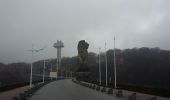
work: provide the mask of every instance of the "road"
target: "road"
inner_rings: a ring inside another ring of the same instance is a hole
[[[48,84],[40,89],[37,93],[30,98],[30,100],[122,100],[122,99],[114,97],[116,96],[106,94],[89,88],[73,83],[70,79],[65,79],[67,80],[62,80],[53,82]]]

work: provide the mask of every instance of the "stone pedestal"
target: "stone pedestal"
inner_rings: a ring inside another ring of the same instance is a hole
[[[90,72],[76,72],[76,79],[79,81],[88,81]]]

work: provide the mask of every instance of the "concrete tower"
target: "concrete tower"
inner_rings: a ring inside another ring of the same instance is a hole
[[[64,46],[63,42],[58,40],[56,41],[58,42],[54,43],[54,48],[58,49],[57,50],[57,72],[56,79],[58,76],[58,70],[62,68],[60,68],[61,66],[61,48],[65,47]]]

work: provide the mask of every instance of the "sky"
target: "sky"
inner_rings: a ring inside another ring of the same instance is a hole
[[[116,39],[116,48],[124,49],[128,48],[141,47],[159,47],[162,49],[170,50],[170,16],[170,0],[105,0],[0,0],[0,62],[6,63],[23,62],[31,62],[31,52],[27,51],[32,48],[32,44],[34,45],[34,49],[46,48],[42,51],[34,54],[34,61],[39,60],[51,58],[56,58],[56,49],[52,46],[57,40],[61,40],[64,44],[64,48],[62,48],[62,56],[65,57],[69,56],[69,57],[77,55],[77,47],[78,41],[82,40],[86,40],[89,44],[88,52],[94,52],[98,53],[100,47],[102,51],[106,50],[104,48],[105,41],[107,44],[106,49],[113,49],[114,39],[113,41],[115,35]]]

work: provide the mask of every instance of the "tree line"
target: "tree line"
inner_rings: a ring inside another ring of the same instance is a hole
[[[141,48],[136,48],[120,50],[121,49],[116,49],[116,53],[117,73],[117,79],[118,85],[124,85],[145,86],[152,87],[165,88],[169,88],[170,90],[170,79],[169,75],[170,71],[170,51],[168,50],[162,50],[158,48],[151,48],[143,47]],[[5,85],[18,83],[23,82],[29,82],[30,68],[30,64],[26,63],[12,63],[7,65],[7,64],[0,63],[0,86]],[[89,80],[92,81],[98,82],[99,74],[98,68],[99,64],[99,54],[93,53],[95,52],[90,52],[88,55],[88,66],[90,69],[90,75]],[[73,56],[75,57],[63,57],[61,63],[61,67],[62,75],[66,75],[66,72],[76,72],[79,66],[77,63],[77,56]],[[106,53],[108,61],[108,80],[110,84],[113,84],[114,80],[114,50],[110,49]],[[42,79],[43,65],[43,60],[38,61],[34,62],[33,73],[33,80],[40,80]],[[46,75],[49,75],[50,70],[56,71],[56,59],[50,59],[50,60],[46,65]],[[105,81],[105,52],[104,52],[100,54],[101,56],[102,82],[104,85]]]

